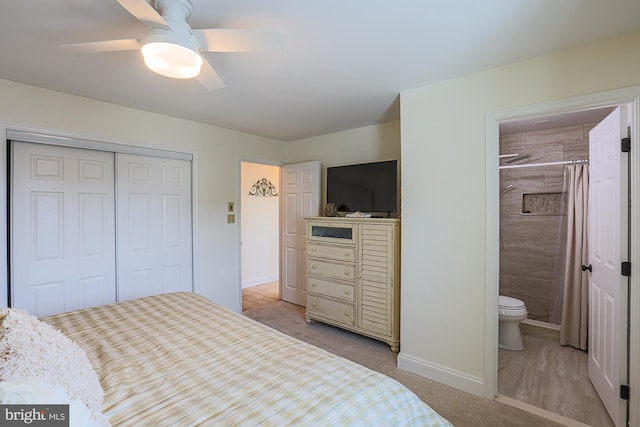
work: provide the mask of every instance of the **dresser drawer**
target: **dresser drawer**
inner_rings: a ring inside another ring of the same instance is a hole
[[[314,276],[310,276],[307,278],[308,292],[316,293],[342,299],[352,302],[355,302],[355,289],[353,285],[335,282],[323,279]]]
[[[356,270],[355,264],[345,264],[309,257],[307,260],[307,273],[315,275],[319,275],[354,282]]]
[[[329,222],[317,221],[308,221],[307,237],[309,241],[315,241],[331,243],[355,244],[357,240],[357,226],[353,223]]]
[[[347,262],[356,262],[355,251],[355,247],[346,246],[324,245],[312,243],[309,243],[307,248],[308,256],[332,259]]]
[[[330,319],[335,321],[353,326],[355,325],[355,310],[352,304],[343,303],[327,299],[313,295],[308,295],[307,309],[310,313]]]

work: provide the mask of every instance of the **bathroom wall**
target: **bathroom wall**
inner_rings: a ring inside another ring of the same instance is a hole
[[[500,188],[502,192],[500,199],[500,294],[520,299],[526,303],[529,318],[545,322],[549,321],[552,281],[558,248],[557,239],[560,223],[559,208],[563,182],[564,165],[500,170]],[[530,157],[510,164],[538,163],[580,159],[588,159],[588,133],[597,123],[586,124],[552,129],[500,135],[500,154],[518,153]],[[501,165],[507,165],[506,158],[501,161]],[[513,185],[512,189],[506,190],[509,185]]]

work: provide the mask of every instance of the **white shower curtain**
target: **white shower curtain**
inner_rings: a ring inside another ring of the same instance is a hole
[[[566,241],[566,249],[564,261],[564,286],[561,321],[560,340],[561,345],[569,345],[587,351],[588,323],[589,277],[587,272],[582,271],[581,266],[588,264],[588,240],[587,236],[588,220],[589,165],[569,165],[565,177],[565,190],[567,194]]]

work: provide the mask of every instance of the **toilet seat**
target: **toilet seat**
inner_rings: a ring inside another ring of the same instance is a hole
[[[499,310],[520,310],[525,308],[525,304],[521,300],[514,298],[506,296],[499,295]]]

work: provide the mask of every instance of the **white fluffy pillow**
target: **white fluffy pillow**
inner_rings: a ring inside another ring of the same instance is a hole
[[[47,383],[34,379],[23,379],[25,380],[5,381],[0,381],[0,404],[69,404],[69,427],[92,427],[98,425],[91,418],[91,414],[89,410],[83,402],[79,400],[71,400],[61,385],[56,385]]]
[[[90,411],[92,420],[99,425],[109,425],[101,410],[104,395],[98,378],[85,353],[79,346],[54,328],[22,310],[2,308],[0,312],[0,319],[4,319],[0,328],[0,380],[5,381],[25,379],[37,379],[43,382],[63,387],[71,400],[81,400]]]

